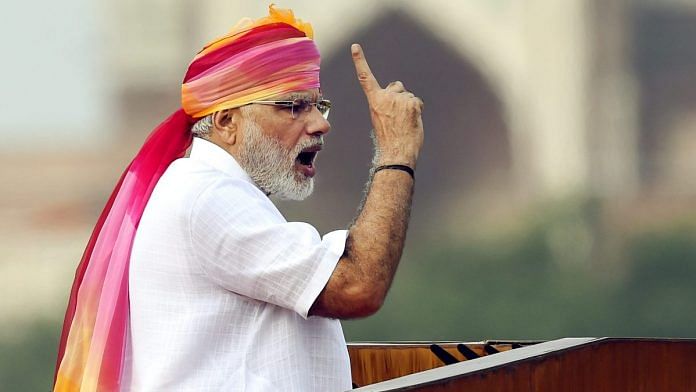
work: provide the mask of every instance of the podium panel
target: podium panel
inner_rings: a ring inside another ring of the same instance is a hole
[[[505,350],[492,354],[372,384],[355,389],[355,391],[487,391],[516,392],[595,391],[599,392],[630,391],[696,391],[696,340],[692,339],[579,338],[567,338]],[[382,369],[390,373],[392,364],[383,362]],[[355,363],[352,369],[368,366]],[[400,374],[404,370],[395,370],[391,375]],[[373,353],[372,361],[379,357]],[[378,350],[376,343],[372,350]],[[407,355],[402,358],[416,358]],[[423,362],[417,362],[416,369]],[[386,354],[384,358],[394,358]],[[363,361],[356,357],[356,362]]]
[[[368,385],[411,374],[500,352],[537,343],[536,341],[492,341],[488,342],[402,342],[380,343],[348,343],[348,349],[351,361],[351,369],[354,384],[358,386]]]

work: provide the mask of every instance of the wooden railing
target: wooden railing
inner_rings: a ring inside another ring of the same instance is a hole
[[[578,338],[567,338],[543,343],[524,342],[438,343],[435,347],[430,343],[365,343],[349,345],[354,384],[361,387],[354,391],[493,391],[516,392],[533,391],[537,392],[554,391],[696,391],[696,339]],[[481,356],[473,359],[473,354]]]
[[[483,342],[405,342],[379,343],[349,343],[348,349],[351,360],[351,366],[353,381],[356,386],[363,386],[459,362],[538,343],[540,341],[487,341]]]

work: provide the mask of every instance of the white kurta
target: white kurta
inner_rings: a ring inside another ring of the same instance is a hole
[[[307,316],[310,307],[327,282],[344,250],[347,231],[334,231],[321,238],[316,229],[307,223],[288,222],[228,153],[212,143],[195,138],[190,157],[176,160],[161,177],[148,203],[136,234],[130,261],[130,328],[124,372],[123,391],[343,391],[351,388],[349,357],[339,320]]]

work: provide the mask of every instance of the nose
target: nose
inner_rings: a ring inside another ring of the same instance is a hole
[[[308,117],[307,132],[310,134],[320,136],[325,134],[329,132],[331,127],[330,123],[324,117],[318,109],[315,106],[310,112]]]

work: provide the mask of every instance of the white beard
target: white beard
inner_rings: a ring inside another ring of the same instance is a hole
[[[321,136],[309,139],[299,143],[292,149],[288,149],[277,140],[264,134],[260,126],[253,119],[248,119],[243,134],[243,138],[237,158],[240,165],[263,192],[267,194],[271,194],[282,199],[302,200],[308,197],[313,191],[314,183],[313,178],[307,176],[295,169],[295,160],[300,152],[306,148],[323,143]]]

